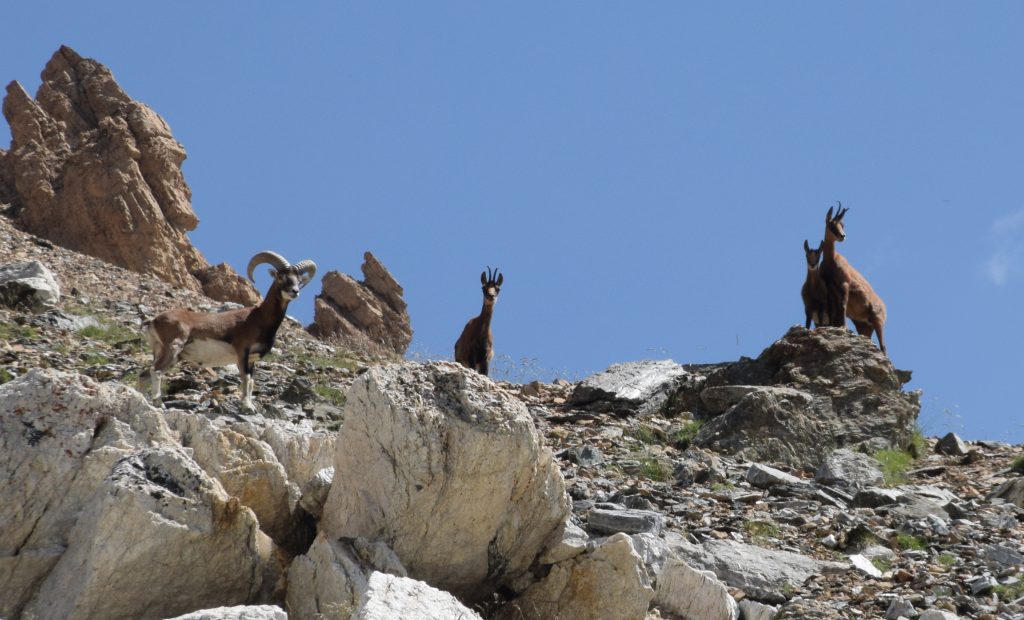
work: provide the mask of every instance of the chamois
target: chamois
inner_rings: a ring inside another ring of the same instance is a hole
[[[842,220],[848,210],[839,203],[837,212],[833,218],[833,209],[830,207],[826,216],[825,237],[823,244],[823,256],[820,271],[827,288],[829,301],[828,324],[834,326],[845,327],[845,320],[848,316],[853,322],[858,333],[870,339],[873,332],[877,333],[880,351],[887,353],[883,331],[886,318],[886,306],[868,282],[836,249],[835,244],[844,240],[846,236]]]
[[[819,269],[819,264],[821,259],[823,242],[815,249],[811,249],[806,239],[803,244],[807,263],[807,275],[801,291],[805,312],[805,328],[810,329],[812,321],[816,327],[828,324],[828,292]]]
[[[176,364],[179,359],[210,367],[224,366],[236,363],[241,380],[242,408],[253,411],[252,395],[253,387],[252,375],[256,360],[270,352],[289,304],[316,273],[316,265],[309,259],[292,265],[280,255],[269,251],[262,251],[253,256],[248,265],[247,276],[253,282],[253,270],[258,264],[266,263],[274,267],[268,271],[274,280],[262,302],[258,305],[218,313],[196,312],[183,308],[171,309],[143,322],[142,328],[153,350],[154,359],[151,368],[141,374],[151,374],[153,401],[160,401],[161,375]]]
[[[496,268],[493,273],[488,266],[487,272],[482,272],[480,278],[484,297],[482,310],[480,315],[469,320],[463,330],[455,345],[455,361],[484,375],[488,375],[489,363],[493,356],[493,340],[490,324],[494,308],[503,280],[503,276]]]

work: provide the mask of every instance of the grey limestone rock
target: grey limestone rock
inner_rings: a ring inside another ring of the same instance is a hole
[[[664,403],[676,381],[689,375],[683,366],[670,360],[659,361],[642,361],[617,364],[587,378],[576,386],[570,398],[570,403],[576,406],[598,411],[609,411],[621,414],[644,414],[656,412]]]
[[[51,271],[38,260],[0,265],[0,304],[9,308],[22,309],[31,312],[42,312],[53,307],[59,302],[61,294],[59,285]]]

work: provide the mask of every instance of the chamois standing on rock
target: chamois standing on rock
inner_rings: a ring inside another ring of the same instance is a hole
[[[143,322],[142,328],[153,350],[154,359],[151,368],[141,374],[151,374],[152,399],[159,402],[162,374],[181,360],[193,362],[208,367],[218,367],[236,363],[241,380],[242,408],[253,411],[252,397],[253,385],[252,376],[256,360],[270,352],[289,304],[316,273],[316,265],[309,259],[292,265],[277,253],[264,251],[253,256],[248,265],[247,276],[253,282],[253,270],[258,264],[267,263],[273,266],[269,271],[274,281],[260,305],[217,313],[196,312],[183,308],[171,309]]]
[[[858,333],[870,339],[873,332],[877,333],[880,351],[887,354],[883,331],[886,318],[886,306],[868,282],[836,249],[835,244],[846,239],[845,230],[842,221],[848,209],[844,209],[840,202],[834,217],[832,207],[827,211],[822,263],[820,270],[828,291],[828,325],[845,327],[846,316],[852,320]]]
[[[503,276],[496,268],[492,273],[489,266],[486,272],[481,273],[481,280],[483,295],[483,306],[480,315],[469,320],[465,326],[455,345],[455,359],[459,364],[476,371],[486,376],[489,370],[489,363],[493,356],[493,340],[490,324],[494,308],[503,280]]]
[[[819,264],[821,259],[823,242],[815,249],[811,248],[806,239],[803,244],[807,265],[807,275],[801,291],[805,312],[805,328],[810,328],[813,320],[815,327],[828,325],[828,295],[827,288],[819,270]]]

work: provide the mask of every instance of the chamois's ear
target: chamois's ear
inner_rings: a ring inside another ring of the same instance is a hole
[[[486,272],[482,272],[480,277],[481,283],[482,285],[486,286],[487,282]]]
[[[496,286],[500,287],[502,285],[503,281],[503,274],[499,273],[498,276],[496,283]]]
[[[819,245],[816,250],[817,251],[821,251],[824,241],[822,239],[819,243]]]
[[[803,246],[805,250],[805,252],[810,252],[810,248],[807,240],[805,239]]]
[[[826,217],[826,221],[829,222],[832,220],[833,213],[833,209],[834,208],[830,207],[827,213]]]

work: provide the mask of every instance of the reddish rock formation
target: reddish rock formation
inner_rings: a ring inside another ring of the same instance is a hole
[[[110,70],[95,60],[84,58],[64,45],[54,54],[41,74],[42,83],[34,100],[16,81],[8,84],[2,110],[11,128],[11,151],[0,151],[0,202],[13,204],[8,213],[27,231],[66,247],[140,273],[151,273],[179,287],[200,291],[200,280],[212,282],[205,292],[214,299],[256,303],[253,289],[232,281],[219,267],[209,274],[210,265],[185,236],[199,221],[191,206],[191,193],[180,168],[186,156],[183,146],[174,139],[166,122],[149,107],[130,98],[116,82]]]
[[[204,292],[208,297],[221,301],[231,301],[247,306],[260,304],[262,297],[252,284],[226,263],[221,263],[195,272],[194,275],[201,284]]]
[[[369,252],[365,252],[362,268],[364,282],[358,282],[349,276],[337,271],[330,271],[322,278],[323,292],[316,297],[314,322],[307,330],[319,338],[338,342],[353,349],[377,355],[386,354],[404,354],[412,338],[412,330],[406,304],[402,298],[403,289],[386,268]]]

